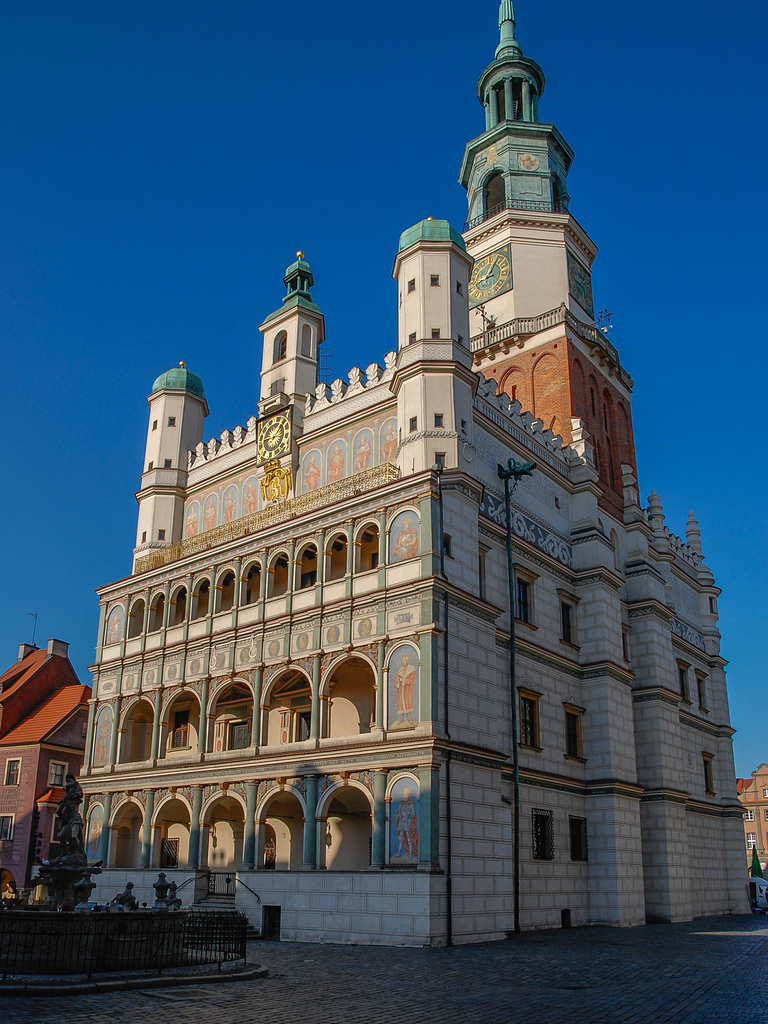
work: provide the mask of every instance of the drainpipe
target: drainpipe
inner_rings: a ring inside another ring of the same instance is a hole
[[[453,945],[452,930],[452,834],[450,750],[445,750],[447,824],[446,871],[446,943],[449,947]],[[446,740],[450,741],[449,716],[449,671],[448,667],[449,645],[449,599],[446,587],[445,594],[443,647],[444,652],[443,687],[444,711],[444,728]],[[443,468],[438,465],[436,470],[438,481],[440,572],[442,578],[446,580],[445,567],[444,519],[442,480]]]

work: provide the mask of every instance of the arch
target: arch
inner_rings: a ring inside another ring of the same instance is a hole
[[[219,870],[242,867],[245,808],[237,793],[216,794],[208,803],[204,810],[203,819],[205,826],[206,839],[203,843],[203,858],[205,866],[210,869]]]
[[[105,644],[108,645],[121,641],[124,635],[124,609],[122,605],[115,605],[109,612],[105,632]]]
[[[327,722],[322,730],[323,735],[334,738],[359,735],[369,733],[375,724],[375,688],[376,670],[366,658],[354,655],[337,660],[328,672],[321,687],[321,693],[327,696]]]
[[[159,756],[165,757],[196,749],[201,725],[200,704],[198,695],[192,690],[185,688],[174,693],[164,709],[162,734],[161,738]]]
[[[318,550],[317,545],[313,542],[308,542],[301,549],[296,561],[296,589],[305,589],[314,586],[317,581],[318,561]]]
[[[148,698],[142,696],[130,704],[122,716],[121,729],[123,733],[118,763],[136,763],[148,760],[151,755],[151,741],[154,718],[154,709]]]
[[[499,390],[507,394],[511,400],[520,402],[522,411],[531,411],[531,406],[527,374],[522,367],[510,367],[502,376],[499,381]]]
[[[181,585],[171,594],[168,621],[168,625],[172,627],[183,624],[186,618],[187,604],[187,590],[185,586]]]
[[[330,870],[363,870],[370,866],[371,858],[372,814],[372,798],[370,792],[363,786],[350,778],[346,785],[341,784],[329,787],[318,804],[317,818],[325,821],[325,838],[318,851],[322,866]]]
[[[405,642],[394,647],[387,657],[388,676],[387,697],[388,708],[387,715],[388,729],[395,730],[414,728],[419,722],[419,680],[420,670],[418,649],[413,643]]]
[[[280,330],[275,336],[273,344],[273,363],[276,363],[285,359],[287,354],[287,332],[284,330]]]
[[[420,520],[419,513],[412,507],[399,510],[390,521],[388,529],[389,535],[389,562],[395,562],[404,561],[418,555],[420,550]]]
[[[109,827],[112,833],[112,841],[108,859],[108,866],[118,868],[138,868],[141,863],[142,836],[144,819],[144,810],[136,801],[129,799],[119,805],[113,814]]]
[[[173,869],[189,864],[190,858],[189,846],[191,831],[191,807],[180,795],[176,794],[163,801],[155,810],[153,824],[153,836],[156,837],[153,850],[153,866],[162,869]]]
[[[380,532],[378,523],[373,521],[363,524],[357,531],[355,545],[355,571],[362,572],[377,568],[379,563],[379,548]]]
[[[219,574],[216,589],[216,610],[221,612],[231,610],[234,603],[236,578],[235,573],[231,568],[223,569]]]
[[[283,789],[273,789],[266,797],[261,810],[257,815],[257,819],[263,822],[263,835],[261,861],[264,868],[282,870],[300,870],[303,863],[304,827],[316,828],[316,821],[305,822],[305,804],[298,791],[289,786]],[[270,848],[270,838],[274,845]]]
[[[213,719],[213,753],[220,753],[230,750],[246,750],[252,743],[251,730],[254,696],[252,689],[244,680],[234,680],[218,690],[212,697],[210,714]]]
[[[143,598],[139,598],[132,603],[128,618],[127,639],[134,638],[140,636],[143,630],[143,623],[145,611],[145,602]]]
[[[629,414],[623,402],[619,401],[616,406],[618,453],[620,463],[626,464],[634,467],[634,462],[632,454],[632,435]]]
[[[552,353],[544,353],[534,364],[532,371],[532,411],[537,418],[541,418],[545,423],[553,417],[556,413],[557,400],[561,378],[560,369],[560,360]]]
[[[339,531],[331,536],[326,542],[325,559],[325,572],[324,577],[326,583],[341,579],[346,575],[348,544],[348,535],[343,531]]]
[[[192,610],[191,619],[195,620],[206,617],[210,606],[211,588],[211,582],[209,576],[204,576],[198,580],[193,591],[192,598]]]
[[[310,325],[305,323],[302,327],[301,342],[301,355],[306,357],[311,358],[313,354],[313,346],[312,329]]]
[[[262,567],[260,561],[255,561],[248,564],[243,573],[244,594],[242,604],[247,605],[255,603],[259,598],[260,594],[261,576]]]
[[[97,860],[103,831],[106,826],[104,819],[104,806],[100,803],[92,803],[89,807],[86,822],[86,839],[85,850],[88,861]]]
[[[162,629],[165,609],[165,597],[163,593],[158,593],[151,599],[148,626],[148,632],[154,632]]]
[[[503,175],[500,171],[496,171],[487,178],[484,187],[484,193],[485,215],[488,216],[497,211],[504,208],[506,196],[505,193],[505,183]]]
[[[309,739],[311,724],[311,684],[307,675],[301,670],[292,668],[277,674],[265,694],[262,705],[265,709],[263,726],[266,745],[284,745]]]
[[[612,529],[610,532],[610,540],[613,547],[613,554],[614,568],[617,572],[621,572],[622,568],[622,560],[618,534],[616,530]]]
[[[590,373],[588,377],[588,389],[587,416],[593,425],[597,420],[598,412],[597,401],[598,403],[598,386],[594,374]]]
[[[94,731],[93,750],[93,766],[97,767],[107,764],[110,757],[111,735],[114,716],[112,704],[106,703],[100,706],[96,716]]]
[[[389,810],[387,855],[388,863],[402,865],[417,863],[419,858],[420,836],[420,780],[411,772],[403,772],[389,782],[386,795]]]
[[[289,560],[287,552],[282,550],[275,553],[271,559],[269,568],[268,589],[269,587],[268,596],[273,597],[281,596],[287,593],[289,580]]]

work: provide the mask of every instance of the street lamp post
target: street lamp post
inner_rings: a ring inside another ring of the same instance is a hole
[[[516,640],[515,621],[515,582],[512,546],[511,495],[522,477],[530,475],[537,466],[532,462],[520,463],[510,457],[506,468],[498,464],[498,476],[505,481],[505,503],[510,622],[510,647],[509,664],[510,678],[513,784],[513,882],[514,904],[514,933],[520,933],[519,907],[520,885],[520,803],[517,707],[516,666],[515,644]],[[514,481],[510,488],[510,480]]]

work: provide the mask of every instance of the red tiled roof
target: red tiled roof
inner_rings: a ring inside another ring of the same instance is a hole
[[[62,798],[64,794],[64,790],[63,787],[53,787],[35,801],[37,804],[46,803],[58,803]]]
[[[749,788],[753,784],[753,779],[737,778],[736,782],[737,788],[737,795],[739,795],[745,790]]]
[[[29,654],[20,662],[15,663],[0,676],[0,700],[4,700],[17,690],[45,664],[48,654],[47,649],[40,649]]]
[[[41,705],[0,740],[2,745],[41,742],[74,711],[78,705],[86,705],[91,692],[89,687],[82,684],[62,687],[41,704]]]

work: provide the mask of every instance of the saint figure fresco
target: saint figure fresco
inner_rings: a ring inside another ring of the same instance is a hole
[[[255,478],[249,478],[245,484],[243,493],[244,505],[244,513],[245,515],[257,512],[258,502],[258,491],[256,487],[256,482]]]
[[[197,536],[199,524],[199,506],[197,502],[190,503],[187,513],[185,533],[187,538]]]
[[[373,448],[373,436],[370,430],[367,429],[360,432],[355,440],[354,449],[353,473],[362,472],[369,467]]]
[[[104,705],[100,710],[96,720],[94,735],[93,762],[94,767],[108,763],[113,716],[112,708],[108,705]]]
[[[106,634],[106,644],[111,644],[121,641],[123,637],[124,615],[124,610],[122,606],[116,606],[111,611],[108,618]]]
[[[320,479],[321,473],[318,460],[318,452],[312,451],[305,456],[304,465],[305,463],[304,476],[304,487],[305,491],[311,491],[317,489]]]
[[[380,451],[382,461],[393,461],[396,453],[398,442],[397,419],[390,419],[382,425],[380,433]]]
[[[211,529],[216,526],[217,512],[217,499],[216,495],[210,495],[206,501],[204,515],[204,529],[207,530]]]
[[[391,791],[390,814],[390,863],[415,863],[419,859],[419,786],[417,781],[410,777],[400,777],[394,784]]]
[[[328,468],[328,478],[330,482],[335,482],[339,480],[343,477],[345,468],[345,451],[343,443],[337,441],[331,449],[329,457]]]
[[[231,522],[236,516],[237,508],[237,490],[236,486],[230,486],[225,491],[223,499],[223,523]]]
[[[390,561],[395,562],[403,561],[419,554],[419,545],[418,518],[414,512],[407,511],[399,514],[393,521],[390,530],[390,542],[391,546]]]
[[[418,724],[418,678],[419,674],[418,655],[416,649],[410,645],[402,645],[395,650],[389,661],[389,673],[388,728],[392,730],[412,728]]]

